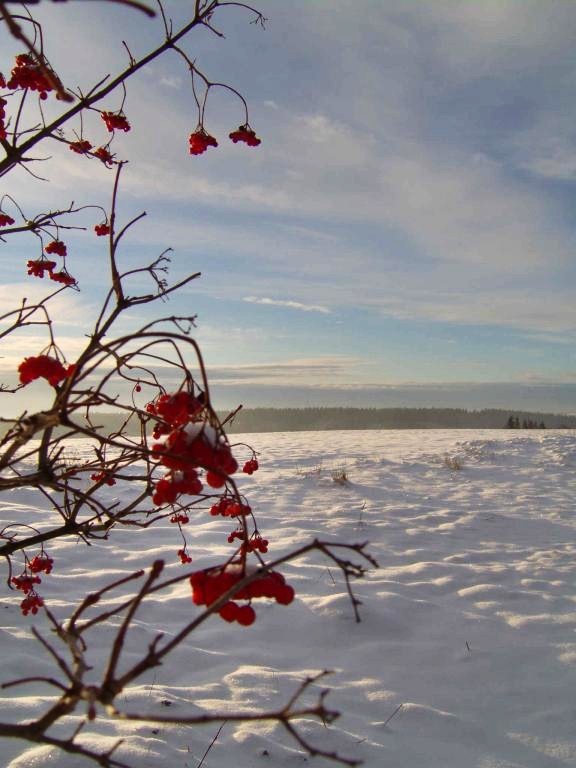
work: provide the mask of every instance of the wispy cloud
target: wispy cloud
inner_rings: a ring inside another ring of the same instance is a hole
[[[307,304],[292,300],[285,300],[262,297],[249,296],[242,299],[245,302],[256,304],[287,308],[307,312],[316,312],[324,314],[329,314],[332,312],[326,307],[321,305]]]
[[[94,309],[93,305],[77,292],[67,289],[54,296],[45,304],[54,328],[59,329],[65,326],[86,328],[85,320],[88,313]],[[47,281],[32,280],[28,282],[17,282],[0,285],[0,304],[3,314],[21,308],[24,300],[27,307],[38,305],[49,295],[54,284]],[[15,316],[10,314],[2,323],[2,327],[8,326],[13,320]],[[39,310],[33,319],[37,321],[45,319],[45,315]],[[2,345],[6,344],[8,340],[3,340]],[[44,343],[48,343],[48,334]]]
[[[48,338],[37,335],[30,335],[18,334],[3,340],[0,356],[0,373],[4,384],[8,386],[15,386],[18,376],[17,372],[18,367],[25,357],[36,355],[47,347]],[[68,362],[73,362],[86,346],[86,341],[81,337],[76,337],[58,335],[58,346]]]
[[[231,366],[223,365],[211,366],[211,380],[213,384],[224,385],[243,385],[247,384],[293,386],[329,386],[337,381],[343,386],[353,382],[355,378],[366,364],[362,359],[344,356],[321,356],[323,357],[295,359],[269,363],[242,364]]]
[[[160,78],[160,84],[167,87],[177,90],[181,88],[183,81],[181,77],[173,76],[166,76]]]

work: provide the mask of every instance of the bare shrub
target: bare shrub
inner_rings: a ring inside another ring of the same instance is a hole
[[[0,2],[0,20],[23,47],[8,78],[0,77],[0,176],[24,169],[36,181],[37,148],[46,141],[63,143],[79,163],[100,163],[110,171],[110,201],[26,213],[13,196],[6,194],[0,199],[0,243],[12,237],[27,237],[41,253],[25,265],[30,278],[48,286],[43,297],[32,302],[24,298],[0,316],[0,339],[29,344],[28,330],[45,337],[44,347],[24,351],[17,385],[0,387],[4,398],[40,379],[51,400],[42,411],[29,407],[19,417],[2,419],[6,429],[0,440],[0,491],[31,491],[52,511],[39,519],[24,505],[0,532],[0,547],[9,587],[18,594],[23,615],[43,620],[54,633],[50,640],[33,625],[31,632],[53,661],[53,674],[7,681],[3,689],[41,682],[55,693],[44,702],[42,713],[22,723],[0,722],[0,736],[53,746],[106,768],[124,768],[119,743],[107,751],[95,750],[77,738],[84,727],[105,713],[121,721],[196,725],[226,721],[276,720],[304,751],[352,766],[356,761],[311,745],[298,728],[298,721],[311,717],[330,724],[338,714],[326,707],[324,690],[312,705],[301,705],[302,695],[325,675],[306,679],[282,708],[265,712],[209,712],[187,717],[126,710],[122,694],[135,680],[167,660],[173,650],[208,620],[218,619],[248,627],[258,618],[254,607],[263,598],[288,606],[295,595],[279,569],[287,562],[317,551],[343,574],[356,620],[360,618],[351,583],[375,563],[362,544],[314,541],[277,559],[265,559],[268,548],[255,514],[234,479],[237,472],[252,474],[260,466],[250,446],[230,444],[225,430],[228,418],[220,419],[212,403],[207,372],[199,345],[194,338],[195,316],[164,315],[138,326],[139,307],[160,303],[200,277],[196,271],[171,284],[167,249],[148,263],[129,269],[122,267],[122,246],[144,213],[124,222],[118,208],[124,162],[114,154],[114,135],[132,129],[124,108],[127,81],[168,51],[177,55],[189,74],[199,122],[188,138],[190,154],[196,156],[218,146],[205,127],[207,101],[214,89],[223,90],[239,101],[241,126],[228,135],[232,141],[256,148],[261,142],[249,124],[246,100],[231,86],[209,80],[183,46],[196,28],[218,34],[214,21],[232,5],[249,14],[252,21],[263,25],[263,14],[243,3],[200,0],[190,4],[190,19],[176,30],[159,3],[164,35],[157,47],[138,60],[129,52],[127,69],[98,83],[68,88],[68,73],[56,72],[47,59],[51,44],[28,10],[13,12]],[[50,572],[68,567],[51,556],[51,542],[66,538],[105,545],[122,527],[136,537],[160,521],[170,522],[175,534],[175,558],[184,568],[179,576],[163,579],[165,563],[161,560],[87,594],[64,620],[50,610]],[[103,260],[94,268],[108,274],[109,282],[104,302],[93,318],[85,317],[85,344],[74,360],[66,360],[54,331],[54,298],[63,292],[80,290],[65,240],[69,229],[86,230],[102,244]],[[159,627],[147,648],[139,654],[133,642],[139,614],[158,592],[189,581],[195,612],[175,635],[165,636]],[[229,525],[230,553],[203,570],[190,570],[190,528],[206,514]],[[101,667],[90,671],[88,656],[95,628],[106,627],[111,638]],[[67,737],[55,737],[50,728],[74,712],[78,727]],[[101,415],[112,408],[122,416],[112,432],[101,427]],[[54,96],[61,113],[48,122],[41,104]],[[68,450],[68,438],[90,438],[91,451]],[[154,17],[154,9],[136,0],[115,1]],[[100,102],[119,89],[121,108],[105,109]],[[94,115],[105,140],[92,137]],[[111,503],[110,486],[121,490]],[[49,173],[50,163],[42,164],[43,174]]]

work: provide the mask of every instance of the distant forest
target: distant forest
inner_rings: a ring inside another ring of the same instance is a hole
[[[312,407],[308,408],[249,408],[240,410],[232,420],[226,424],[227,432],[233,433],[341,430],[388,429],[474,429],[537,428],[542,425],[546,428],[576,429],[576,416],[492,409],[479,410],[424,408],[350,408]],[[99,432],[110,433],[119,429],[123,420],[122,414],[101,413],[95,422]],[[7,431],[7,426],[0,424],[0,436]],[[219,412],[220,419],[226,419],[227,413]]]
[[[310,431],[333,430],[390,429],[499,429],[508,428],[512,420],[521,430],[523,425],[543,425],[547,428],[576,429],[576,416],[493,409],[478,410],[427,408],[351,408],[315,407],[311,408],[266,408],[242,409],[226,427],[228,432]]]

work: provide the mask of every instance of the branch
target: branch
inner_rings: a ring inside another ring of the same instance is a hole
[[[212,0],[203,10],[195,14],[192,20],[183,26],[178,32],[166,39],[164,43],[139,60],[133,63],[120,74],[98,90],[82,98],[72,107],[28,139],[17,146],[11,147],[7,156],[0,164],[0,176],[4,175],[22,162],[26,154],[37,144],[44,139],[50,136],[73,117],[96,104],[144,67],[171,48],[197,26],[203,24],[205,19],[210,16],[218,5],[218,0]]]

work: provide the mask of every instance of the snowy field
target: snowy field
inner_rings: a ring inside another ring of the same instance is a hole
[[[356,585],[363,621],[356,625],[340,572],[317,555],[282,567],[298,595],[292,606],[258,605],[256,623],[248,629],[213,618],[163,665],[126,692],[120,703],[125,709],[184,716],[210,710],[274,708],[287,701],[305,675],[330,668],[328,704],[343,715],[330,727],[312,721],[299,724],[311,742],[363,761],[367,768],[559,768],[576,765],[576,436],[570,432],[438,430],[252,434],[245,438],[260,454],[261,471],[240,480],[276,556],[315,537],[348,542],[369,541],[380,566]],[[42,594],[58,616],[65,616],[78,597],[159,557],[166,557],[171,575],[183,569],[174,556],[180,544],[175,526],[165,523],[136,535],[121,529],[109,542],[96,542],[90,549],[71,539],[50,546],[56,570],[44,580]],[[118,736],[126,739],[117,756],[137,768],[197,768],[219,727],[203,728],[114,723],[103,717],[85,734],[88,742],[106,747]],[[308,760],[277,724],[226,724],[203,762],[203,768],[265,768],[330,765],[325,759]],[[50,664],[17,607],[22,595],[3,589],[0,595],[2,679],[48,673]],[[139,617],[133,645],[142,648],[156,628],[174,634],[194,612],[188,585],[182,584],[168,595],[156,596]],[[1,768],[83,768],[94,763],[24,742],[4,741],[0,746]],[[228,553],[225,521],[214,522],[204,510],[188,526],[195,569],[215,563]],[[44,711],[52,689],[30,685],[0,692],[0,720],[20,721]],[[36,497],[17,491],[0,497],[0,519],[9,522]],[[73,715],[65,725],[69,734],[77,721]],[[100,658],[97,644],[92,657],[96,669]],[[47,629],[40,616],[35,625]]]

